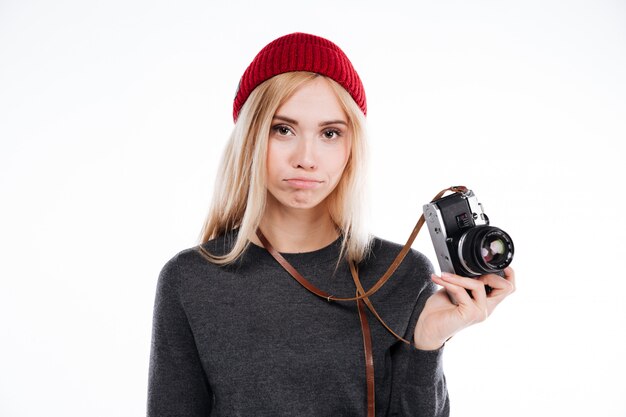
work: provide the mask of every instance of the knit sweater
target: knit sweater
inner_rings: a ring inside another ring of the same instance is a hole
[[[263,248],[251,244],[239,260],[230,266],[220,266],[210,263],[194,247],[180,252],[164,266],[158,280],[154,312],[148,395],[148,416],[366,416],[366,387],[363,342],[356,302],[329,302],[310,293],[294,280]],[[442,350],[422,351],[398,341],[368,312],[368,320],[371,328],[375,374],[376,416],[447,416],[449,412],[448,394],[442,368]],[[397,333],[411,341],[414,326],[426,300],[435,291],[430,276],[432,265],[422,254],[412,250],[388,282],[369,299],[387,324]],[[299,272],[318,288],[339,297],[355,296],[355,287],[346,261],[338,263],[340,240],[313,252],[283,255]],[[400,250],[401,246],[375,238],[370,256],[357,267],[364,288],[370,288],[385,271]],[[223,253],[232,245],[233,234],[204,243],[203,248],[215,254]]]

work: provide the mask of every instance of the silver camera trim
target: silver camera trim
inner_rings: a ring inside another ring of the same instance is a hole
[[[424,215],[435,251],[440,268],[442,272],[456,273],[452,261],[446,242],[448,238],[440,210],[434,201],[423,206]],[[468,190],[460,196],[466,199],[470,208],[476,226],[484,225],[488,225],[489,221],[483,210],[482,204],[478,201],[472,190]],[[466,265],[459,252],[459,259],[463,266],[469,271],[473,272]]]
[[[461,264],[467,271],[477,276],[481,275],[480,273],[473,270],[468,266],[462,254],[462,249],[468,232],[465,232],[461,237],[459,240],[458,247],[458,251],[457,255]]]

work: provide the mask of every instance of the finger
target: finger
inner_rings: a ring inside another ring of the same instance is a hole
[[[513,285],[514,290],[516,285],[515,278],[515,273],[513,269],[509,266],[503,270],[505,276],[504,278],[508,281],[513,284]]]
[[[440,280],[441,284],[448,292],[453,302],[456,301],[458,308],[458,312],[465,326],[485,320],[489,316],[490,312],[487,302],[485,287],[482,283],[470,278],[466,278],[451,274],[442,273]]]
[[[488,274],[480,277],[478,280],[492,288],[489,298],[499,297],[503,297],[510,294],[515,291],[514,283],[498,275],[494,274]]]
[[[484,284],[475,279],[471,278],[463,277],[453,274],[442,272],[441,277],[444,281],[449,282],[464,288],[470,291],[473,298],[476,303],[483,307],[486,306],[486,290]]]
[[[487,285],[492,285],[497,286],[499,290],[491,294],[490,293],[490,298],[497,297],[507,296],[514,292],[516,288],[515,273],[511,267],[508,267],[503,270],[505,276],[503,277],[493,274],[493,278],[488,278],[480,279]]]
[[[440,277],[434,274],[431,275],[433,281],[437,284],[445,288],[453,304],[458,305],[462,304],[465,305],[469,305],[473,302],[466,289],[464,288],[444,280]]]
[[[465,304],[466,310],[464,314],[467,318],[471,319],[471,322],[480,322],[485,320],[489,315],[491,310],[488,305],[485,285],[481,282],[473,278],[469,278],[447,273],[442,273],[442,279],[444,280],[465,288],[466,292],[471,292],[471,298],[469,302]]]

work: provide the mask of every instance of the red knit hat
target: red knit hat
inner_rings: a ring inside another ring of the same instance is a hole
[[[317,73],[331,78],[345,88],[365,115],[367,111],[365,92],[361,80],[346,55],[338,46],[326,39],[305,33],[294,33],[279,38],[266,45],[257,55],[245,71],[239,84],[233,107],[233,117],[236,123],[241,108],[253,90],[263,82],[281,73],[297,71],[305,71]]]

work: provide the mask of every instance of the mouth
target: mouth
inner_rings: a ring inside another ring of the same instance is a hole
[[[317,187],[323,183],[323,181],[319,180],[304,178],[289,178],[282,180],[295,188],[306,189],[312,189]]]

